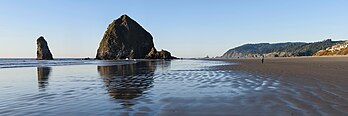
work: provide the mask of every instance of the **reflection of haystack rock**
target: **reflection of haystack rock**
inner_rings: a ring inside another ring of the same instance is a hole
[[[51,70],[51,68],[49,67],[37,67],[38,78],[39,88],[44,88],[48,85],[48,81]]]
[[[103,79],[110,95],[112,97],[116,99],[121,99],[125,100],[129,99],[133,99],[142,95],[144,91],[151,87],[152,87],[153,80],[153,76],[156,66],[152,63],[154,62],[147,61],[149,62],[141,62],[134,64],[121,65],[109,66],[98,66],[97,69],[100,75]]]
[[[159,71],[163,71],[168,70],[171,64],[171,60],[160,60],[156,62],[156,67],[157,65],[156,70]]]

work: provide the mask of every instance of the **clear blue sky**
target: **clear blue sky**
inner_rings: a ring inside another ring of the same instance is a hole
[[[219,56],[229,49],[243,44],[250,43],[269,42],[273,43],[278,42],[296,41],[309,42],[320,41],[329,38],[336,40],[343,40],[348,39],[348,0],[227,0],[174,0],[170,1],[158,0],[25,0],[21,1],[17,0],[0,0],[0,57],[36,57],[36,39],[42,34],[49,43],[49,47],[53,53],[54,57],[94,57],[100,41],[109,23],[123,14],[127,14],[139,23],[153,35],[155,45],[157,49],[167,49],[174,55],[180,57],[190,57]]]

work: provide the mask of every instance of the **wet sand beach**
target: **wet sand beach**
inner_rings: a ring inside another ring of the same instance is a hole
[[[277,102],[279,106],[287,106],[282,110],[295,109],[289,114],[297,115],[295,114],[308,115],[347,115],[348,111],[348,69],[347,71],[348,63],[348,57],[298,57],[296,58],[266,58],[264,63],[262,64],[260,59],[228,59],[227,62],[237,62],[239,65],[230,65],[220,66],[220,69],[238,71],[261,75],[275,79],[279,81],[278,89],[272,93],[269,93],[265,99]],[[259,99],[261,96],[257,96]],[[280,109],[279,108],[273,110]]]
[[[240,63],[237,65],[232,65],[221,67],[224,69],[243,71],[256,73],[266,75],[270,75],[279,77],[286,77],[306,79],[312,80],[311,79],[323,81],[334,84],[334,85],[346,88],[348,88],[348,56],[345,57],[307,57],[285,58],[269,58],[265,59],[265,63],[262,64],[260,59],[230,59],[225,61]]]
[[[217,60],[158,60],[116,61],[91,61],[69,60],[56,61],[14,60],[2,60],[0,71],[0,115],[95,115],[148,115],[171,116],[205,116],[256,115],[275,116],[308,115],[327,115],[344,116],[348,114],[348,105],[345,72],[347,61],[343,58],[307,58],[271,59],[266,59],[264,64],[260,63],[259,59]],[[323,71],[331,71],[326,73]]]

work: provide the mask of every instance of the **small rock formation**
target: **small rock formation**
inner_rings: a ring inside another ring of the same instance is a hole
[[[153,47],[149,53],[145,56],[145,59],[178,59],[175,57],[171,56],[171,53],[165,50],[162,50],[158,52],[154,47]]]
[[[108,60],[127,59],[125,58],[134,59],[142,59],[146,58],[151,59],[169,59],[168,54],[170,52],[164,51],[160,51],[162,52],[158,54],[154,46],[153,39],[152,35],[148,32],[140,25],[135,21],[126,15],[122,15],[121,17],[113,21],[108,27],[104,34],[97,51],[96,59],[103,60]],[[164,57],[158,57],[162,55]],[[173,56],[169,58],[174,58]]]
[[[159,55],[157,55],[158,57],[154,59],[177,59],[173,57],[172,57],[170,52],[169,52],[165,50],[162,50],[156,53]]]
[[[53,60],[53,57],[49,49],[47,41],[43,38],[45,37],[40,36],[37,40],[37,60]]]

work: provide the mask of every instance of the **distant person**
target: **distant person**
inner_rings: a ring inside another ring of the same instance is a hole
[[[261,58],[261,62],[263,65],[264,60],[264,56],[262,54]]]

